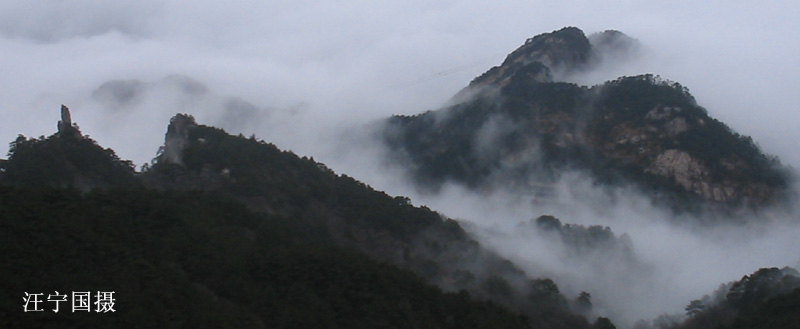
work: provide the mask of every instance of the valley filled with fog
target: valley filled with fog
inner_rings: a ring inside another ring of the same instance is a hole
[[[395,161],[379,136],[382,121],[393,115],[414,115],[450,104],[451,97],[534,35],[574,25],[589,33],[612,29],[621,31],[643,44],[636,56],[614,61],[613,55],[596,69],[559,78],[589,87],[623,76],[651,73],[687,86],[701,107],[740,134],[750,136],[765,153],[778,157],[793,173],[800,165],[796,86],[800,85],[799,41],[793,35],[800,25],[793,15],[799,4],[672,3],[661,9],[651,5],[569,1],[550,6],[519,1],[492,5],[471,1],[454,4],[433,4],[421,1],[375,4],[349,0],[338,4],[310,1],[284,5],[248,3],[237,6],[210,2],[123,1],[99,4],[89,1],[35,5],[21,0],[0,4],[0,48],[5,55],[0,66],[0,139],[10,142],[19,134],[35,136],[52,134],[60,103],[69,105],[74,120],[90,136],[140,166],[151,161],[163,141],[169,119],[177,113],[191,113],[199,123],[220,127],[233,134],[251,135],[302,156],[312,157],[340,174],[351,176],[391,195],[402,195],[458,221],[479,241],[515,263],[531,277],[552,277],[567,298],[575,298],[583,291],[591,293],[594,316],[607,316],[623,327],[664,314],[684,314],[686,304],[763,267],[800,267],[800,212],[789,206],[730,215],[738,218],[709,225],[714,219],[694,218],[697,214],[677,214],[655,204],[635,186],[606,187],[595,184],[585,172],[571,171],[561,175],[544,196],[507,185],[478,190],[449,181],[433,192],[412,184],[406,163]],[[537,227],[536,218],[551,214],[564,225],[608,228],[609,243],[581,247]]]

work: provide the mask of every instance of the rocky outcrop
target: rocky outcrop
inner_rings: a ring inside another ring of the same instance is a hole
[[[61,137],[79,137],[81,136],[80,132],[76,126],[72,123],[71,119],[71,115],[69,110],[66,106],[62,104],[60,110],[61,120],[58,121],[57,128],[57,135]]]
[[[660,154],[645,172],[669,178],[673,180],[686,191],[690,191],[699,195],[706,200],[711,200],[719,202],[726,202],[731,201],[735,198],[736,186],[732,185],[710,183],[709,177],[710,173],[709,169],[698,160],[692,157],[686,152],[674,149],[669,149]]]
[[[183,163],[182,156],[184,148],[189,144],[189,133],[190,129],[197,126],[195,119],[191,116],[183,114],[178,114],[171,119],[165,138],[165,143],[159,160],[168,163],[182,165]]]
[[[507,56],[502,64],[491,69],[471,82],[468,87],[461,91],[457,96],[479,91],[489,87],[502,87],[508,84],[511,78],[518,74],[522,74],[527,78],[536,82],[553,82],[553,73],[570,72],[584,67],[590,56],[591,47],[587,38],[580,29],[573,27],[568,27],[557,31],[539,35],[529,39],[519,48]]]
[[[62,104],[61,107],[60,114],[61,112],[61,119],[58,123],[58,132],[60,133],[72,126],[71,117],[69,110],[66,106]]]
[[[691,190],[695,183],[704,181],[708,175],[708,169],[701,163],[697,160],[693,158],[686,152],[674,149],[669,149],[660,154],[646,171],[661,176],[673,178],[676,182],[687,190]]]

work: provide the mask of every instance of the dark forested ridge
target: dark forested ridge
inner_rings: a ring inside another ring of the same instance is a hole
[[[592,45],[578,28],[566,28],[532,38],[508,56],[502,65],[491,69],[476,79],[454,99],[454,105],[412,116],[394,116],[386,121],[382,136],[397,158],[409,163],[410,173],[421,187],[436,189],[447,181],[459,182],[471,188],[481,189],[512,185],[530,189],[530,185],[540,188],[556,181],[561,173],[571,170],[583,171],[598,183],[610,185],[632,184],[642,189],[655,200],[678,210],[758,208],[782,202],[789,186],[790,175],[777,159],[764,154],[751,138],[737,134],[721,122],[709,116],[684,86],[650,74],[620,78],[592,87],[557,81],[550,72],[577,72],[590,69],[602,52],[607,55],[609,46],[623,53],[629,43],[620,32],[604,32]]]
[[[413,207],[406,197],[391,197],[349,177],[336,174],[312,159],[302,158],[254,138],[234,137],[217,128],[198,125],[190,116],[178,115],[172,120],[163,147],[151,166],[139,173],[109,150],[77,132],[30,139],[21,136],[11,144],[8,160],[0,168],[0,235],[2,243],[0,325],[5,328],[119,327],[360,328],[591,328],[590,321],[571,311],[571,300],[561,295],[553,280],[529,278],[511,263],[484,249],[456,223],[426,208]],[[41,304],[42,312],[24,312],[25,292],[51,294],[57,291],[115,291],[116,313],[72,313],[65,303],[59,313],[52,312],[53,302]],[[600,319],[597,325],[607,325],[607,319]]]
[[[71,189],[0,187],[1,241],[2,258],[0,269],[1,285],[0,325],[4,328],[84,328],[88,327],[197,328],[235,327],[240,328],[477,328],[527,328],[529,324],[526,318],[488,302],[477,302],[466,293],[444,293],[410,272],[371,259],[353,250],[337,246],[324,231],[305,223],[287,218],[254,213],[239,203],[210,192],[167,191],[117,189],[84,193]],[[115,291],[116,300],[114,313],[72,313],[64,303],[60,313],[52,312],[53,303],[46,303],[44,312],[22,312],[24,292],[53,294],[55,291]]]
[[[783,268],[763,268],[749,275],[745,275],[741,280],[724,284],[716,291],[710,295],[706,295],[699,299],[690,301],[685,308],[686,312],[685,320],[674,323],[670,321],[655,321],[656,325],[645,323],[640,323],[637,329],[657,328],[676,329],[703,329],[707,328],[724,329],[753,329],[760,328],[781,329],[800,328],[800,272],[788,267]]]
[[[170,121],[163,145],[152,162],[137,172],[132,164],[83,134],[63,106],[57,133],[33,139],[21,135],[9,144],[8,158],[0,163],[0,328],[156,327],[173,328],[615,328],[608,318],[592,318],[591,291],[565,297],[557,284],[559,278],[534,278],[474,240],[459,223],[425,207],[414,207],[406,196],[390,196],[307,157],[300,157],[254,137],[233,136],[221,129],[199,124],[189,115],[178,114]],[[781,203],[787,195],[791,177],[776,158],[765,155],[751,138],[738,134],[708,115],[683,85],[651,75],[624,77],[592,87],[563,82],[558,79],[585,71],[636,48],[634,41],[618,31],[607,31],[588,38],[578,28],[567,28],[529,39],[500,65],[472,81],[446,108],[413,116],[396,116],[386,120],[382,137],[421,186],[434,189],[451,180],[478,190],[509,186],[546,193],[565,171],[580,170],[605,186],[633,184],[662,204],[688,211],[764,207]],[[680,322],[669,317],[643,324],[641,328],[797,328],[798,274],[789,269],[764,269],[723,287],[713,296],[690,301]],[[627,267],[641,266],[626,235],[617,237],[608,227],[565,224],[549,215],[518,226],[563,249],[565,260],[615,260]],[[55,314],[47,295],[78,291],[115,291],[115,312],[71,312],[67,303]],[[41,312],[25,312],[28,293],[42,293]]]
[[[113,150],[101,148],[95,141],[87,137],[75,138],[59,138],[56,134],[49,137],[29,138],[20,135],[16,140],[10,143],[9,150],[9,159],[3,166],[2,179],[5,184],[20,186],[38,186],[71,187],[82,189],[89,189],[97,187],[130,186],[138,184],[134,178],[134,167],[131,162],[122,160],[117,157]]]

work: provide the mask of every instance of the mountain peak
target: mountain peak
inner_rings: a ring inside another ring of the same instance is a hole
[[[502,65],[511,65],[514,63],[522,63],[523,65],[534,61],[540,62],[549,68],[554,71],[563,70],[571,70],[585,63],[590,53],[591,46],[583,31],[575,27],[566,27],[559,30],[543,34],[527,39],[523,45],[509,55]]]
[[[553,82],[553,73],[562,74],[582,68],[590,57],[591,46],[583,31],[575,27],[566,27],[559,30],[543,34],[527,39],[523,45],[508,55],[502,64],[491,69],[482,75],[473,80],[465,90],[477,90],[488,86],[502,87],[506,85],[513,76],[521,72],[537,82]]]
[[[553,76],[623,60],[639,47],[635,40],[618,31],[610,30],[591,36],[592,42],[579,29],[570,27],[531,38],[508,56],[501,66],[494,67],[474,80],[456,96],[460,101],[444,108],[415,116],[396,116],[388,121],[387,143],[413,162],[411,173],[423,186],[434,189],[450,179],[478,189],[506,186],[537,188],[554,184],[563,172],[574,170],[584,171],[600,183],[618,185],[632,183],[650,192],[654,198],[678,209],[757,207],[774,203],[781,199],[789,185],[789,174],[774,157],[766,156],[751,139],[734,132],[724,124],[710,117],[684,86],[651,74],[620,78],[592,87],[554,81]]]
[[[641,46],[637,40],[617,30],[611,30],[595,33],[587,37],[582,30],[576,27],[567,27],[547,33],[540,34],[528,39],[518,48],[509,54],[500,66],[496,66],[476,78],[465,88],[456,95],[453,99],[462,100],[471,98],[474,94],[505,87],[513,80],[522,80],[533,83],[546,83],[561,81],[565,77],[578,72],[587,71],[600,66],[618,64],[632,60],[639,52]]]

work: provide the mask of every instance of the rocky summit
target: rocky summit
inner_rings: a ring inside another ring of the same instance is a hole
[[[776,158],[764,154],[750,137],[742,136],[709,115],[706,109],[699,105],[686,87],[651,74],[618,78],[595,86],[584,86],[559,81],[557,77],[594,70],[609,60],[632,58],[638,46],[635,40],[617,31],[606,31],[587,38],[580,29],[569,27],[529,39],[500,65],[491,69],[474,80],[454,98],[453,105],[413,116],[394,116],[386,121],[383,137],[396,159],[407,162],[410,173],[420,187],[435,189],[448,181],[461,183],[471,188],[482,189],[511,186],[541,192],[554,184],[567,171],[583,171],[597,183],[615,186],[632,185],[643,190],[656,201],[680,210],[757,208],[777,203],[784,197],[790,181],[789,173]]]

